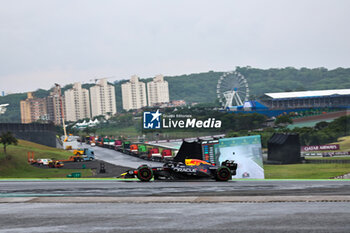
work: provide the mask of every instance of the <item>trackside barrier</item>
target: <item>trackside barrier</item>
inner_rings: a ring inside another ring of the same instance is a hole
[[[313,160],[309,159],[311,160],[306,159],[305,162],[306,163],[318,164],[329,163],[342,164],[346,164],[350,163],[350,160],[334,159],[330,160],[332,159],[328,160],[317,160],[311,159]]]

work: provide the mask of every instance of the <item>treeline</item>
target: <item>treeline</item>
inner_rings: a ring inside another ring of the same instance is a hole
[[[296,128],[290,131],[293,132],[298,133],[300,137],[300,141],[302,145],[320,145],[329,143],[336,142],[338,138],[350,135],[350,116],[343,116],[338,118],[331,122],[320,122],[315,125],[315,127],[310,127]],[[286,130],[287,133],[290,130]]]
[[[276,69],[277,68],[267,69],[260,69],[248,67],[237,67],[236,70],[245,76],[249,85],[251,97],[251,99],[257,99],[265,93],[270,92],[304,91],[309,90],[342,89],[350,88],[350,68],[338,68],[333,70],[329,70],[325,68],[318,68],[312,69],[304,68],[298,69],[291,67]],[[216,88],[218,79],[224,72],[211,72],[169,77],[164,78],[169,82],[170,100],[183,99],[190,103],[196,102],[203,103],[203,102],[212,103],[216,102]]]
[[[111,128],[123,129],[132,127],[137,132],[141,135],[142,134],[157,133],[161,134],[171,132],[205,132],[226,133],[230,131],[238,132],[244,130],[252,130],[264,127],[267,117],[263,115],[255,113],[243,114],[237,114],[215,111],[204,108],[199,108],[195,107],[189,108],[185,107],[174,111],[174,108],[170,108],[165,111],[162,111],[163,116],[168,114],[175,115],[190,115],[192,120],[194,118],[198,121],[206,121],[209,119],[213,122],[219,119],[222,123],[220,128],[173,128],[163,128],[154,130],[150,129],[143,129],[142,114],[123,113],[105,120],[100,119],[100,124],[95,127],[100,133],[111,136],[103,131],[109,132]],[[72,128],[73,124],[69,124],[68,131],[71,133],[78,133],[78,129]],[[178,121],[182,120],[186,122],[187,118],[171,117],[172,121]],[[149,111],[157,111],[154,109],[146,109]],[[84,119],[87,121],[90,119]],[[82,122],[83,120],[78,121]]]
[[[336,142],[338,138],[350,135],[350,116],[343,116],[338,118],[331,122],[327,122],[323,121],[318,123],[313,127],[306,127],[290,129],[286,127],[276,128],[265,128],[261,131],[249,131],[245,130],[237,131],[232,131],[227,134],[227,137],[235,137],[253,135],[260,135],[262,140],[262,144],[266,149],[268,142],[269,138],[275,133],[298,133],[299,135],[300,142],[302,146],[315,145],[321,145]]]
[[[269,69],[265,70],[247,67],[238,67],[237,70],[244,75],[247,79],[252,95],[259,97],[265,93],[270,92],[302,91],[311,90],[340,89],[350,88],[350,68],[339,68],[331,70],[324,68],[319,68],[311,69],[305,68],[297,69],[292,67],[288,67],[279,69]]]
[[[325,68],[318,68],[312,69],[304,68],[298,69],[291,67],[282,68],[260,69],[248,67],[236,67],[236,70],[245,76],[249,85],[251,100],[257,99],[265,93],[270,92],[304,91],[309,90],[341,89],[350,88],[350,68],[338,68],[333,70],[329,70]],[[210,71],[208,72],[176,76],[165,76],[165,80],[168,81],[170,100],[184,100],[188,103],[213,103],[217,102],[216,88],[219,77],[225,73]],[[121,84],[127,82],[128,79],[114,82],[116,93],[116,99],[118,111],[122,110],[122,105]],[[153,78],[142,79],[143,82],[149,82]]]
[[[8,103],[9,105],[5,114],[0,115],[0,123],[21,123],[20,102],[21,100],[25,100],[27,97],[27,93],[18,93],[16,94],[10,94],[5,96],[1,96],[0,99],[0,104],[4,104]],[[52,90],[52,88],[48,90],[40,89],[39,89],[33,92],[34,97],[43,98],[47,97],[50,93]],[[72,84],[70,84],[63,87],[62,88],[62,92],[63,94],[65,90],[72,88]],[[83,88],[88,88],[93,85],[91,84],[82,84]]]
[[[27,96],[25,93],[21,93],[19,94],[12,94],[2,97],[0,97],[0,104],[9,104],[5,113],[0,115],[0,123],[20,123],[21,121],[20,108],[20,101],[26,99],[26,95]]]
[[[267,92],[303,91],[308,90],[340,89],[350,88],[350,68],[339,68],[331,70],[324,68],[318,68],[312,69],[304,68],[298,69],[291,67],[282,68],[260,69],[248,67],[237,67],[236,70],[245,76],[249,84],[251,99],[256,99]],[[213,103],[217,102],[216,89],[218,79],[224,72],[217,72],[209,71],[209,72],[194,74],[174,76],[166,76],[165,79],[169,84],[169,88],[170,100],[178,100],[182,99],[189,103]],[[8,110],[4,115],[0,115],[0,122],[20,122],[20,108],[19,101],[26,98],[26,94],[11,94],[4,97],[0,97],[0,104],[6,103],[10,103]],[[122,109],[121,84],[128,81],[129,77],[124,80],[114,82],[116,93],[117,110],[120,112]],[[33,94],[38,97],[43,97],[48,96],[50,91],[40,89]],[[62,88],[63,92],[73,85],[68,85]],[[94,84],[84,84],[83,87],[87,88]],[[141,80],[146,82],[151,81],[151,78]],[[232,66],[232,70],[236,69]]]
[[[263,115],[255,113],[243,114],[238,114],[228,113],[210,110],[203,108],[183,108],[176,111],[170,111],[170,108],[162,114],[187,115],[191,115],[191,119],[195,118],[196,119],[201,121],[205,121],[209,119],[216,120],[220,120],[222,123],[220,128],[165,128],[154,130],[149,129],[143,130],[142,127],[142,115],[134,115],[130,113],[123,114],[115,117],[110,118],[106,127],[111,127],[126,128],[131,126],[135,127],[136,130],[141,133],[150,133],[156,132],[157,133],[164,133],[170,131],[182,131],[191,132],[206,131],[211,132],[224,133],[228,132],[232,130],[236,131],[245,130],[251,130],[264,127],[267,118]],[[182,120],[186,121],[187,118],[173,118],[172,116],[171,120]]]
[[[190,115],[194,118],[205,121],[209,118],[214,118],[222,121],[222,127],[219,129],[192,128],[182,129],[169,129],[145,130],[142,129],[142,114],[125,113],[111,118],[104,123],[100,124],[97,128],[102,135],[104,131],[103,129],[116,128],[120,129],[132,127],[137,131],[139,135],[146,134],[152,134],[157,133],[166,135],[169,132],[205,132],[226,133],[226,137],[236,137],[254,135],[261,135],[262,144],[266,149],[269,138],[275,133],[298,133],[299,135],[301,145],[318,145],[336,142],[338,138],[350,135],[350,116],[343,116],[331,122],[319,122],[313,127],[306,127],[290,129],[284,125],[276,128],[266,127],[266,116],[257,113],[243,114],[238,114],[215,111],[202,107],[194,107],[190,108],[181,108],[175,111],[170,108],[163,112],[163,114],[173,114]],[[153,111],[156,109],[146,109],[149,111]],[[180,118],[173,118],[173,120],[180,120]],[[106,133],[105,135],[112,136]]]

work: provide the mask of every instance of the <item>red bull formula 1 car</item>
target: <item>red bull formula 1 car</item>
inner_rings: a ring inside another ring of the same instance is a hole
[[[141,181],[145,182],[149,181],[153,178],[156,180],[172,180],[195,179],[214,179],[218,181],[227,181],[232,179],[232,175],[236,175],[237,165],[234,161],[227,160],[222,163],[220,167],[202,160],[196,159],[185,159],[185,163],[181,162],[177,162],[171,161],[167,162],[161,167],[150,167],[147,165],[142,165],[134,170],[130,170],[122,174],[121,177],[128,178],[133,178],[137,177]]]

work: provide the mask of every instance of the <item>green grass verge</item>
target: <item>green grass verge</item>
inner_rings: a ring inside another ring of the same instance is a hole
[[[346,156],[332,157],[324,157],[310,156],[306,156],[305,159],[308,160],[350,160],[350,156]]]
[[[0,178],[22,178],[26,177],[35,178],[53,178],[66,177],[66,175],[75,172],[81,172],[83,178],[84,177],[91,176],[93,172],[89,169],[62,169],[56,168],[48,169],[44,169],[31,166],[27,161],[27,151],[33,151],[36,159],[41,158],[45,158],[66,159],[73,154],[70,152],[37,144],[26,141],[20,140],[18,146],[9,146],[7,149],[7,154],[11,156],[11,160],[7,160],[3,152],[0,152]]]
[[[327,179],[345,174],[350,173],[350,164],[293,164],[289,165],[264,165],[265,175],[265,179]]]

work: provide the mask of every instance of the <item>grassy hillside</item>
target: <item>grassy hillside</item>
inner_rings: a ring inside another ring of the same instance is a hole
[[[189,103],[194,103],[215,102],[216,98],[216,88],[219,77],[224,73],[220,72],[216,72],[210,71],[211,72],[204,73],[185,75],[169,77],[165,77],[165,80],[168,81],[169,87],[170,100],[180,100],[182,99]]]
[[[350,88],[350,68],[339,68],[332,70],[328,70],[325,68],[320,68],[310,69],[306,68],[296,69],[292,67],[288,67],[279,69],[274,68],[265,70],[246,67],[240,67],[236,69],[244,75],[247,79],[252,95],[259,96],[267,92],[301,91],[308,90],[342,89]]]
[[[81,172],[83,177],[91,176],[92,174],[91,170],[85,169],[74,170],[68,169],[43,169],[34,167],[28,164],[27,159],[27,152],[32,150],[35,154],[35,158],[46,158],[65,159],[72,155],[72,152],[65,151],[33,143],[27,141],[19,140],[19,144],[16,146],[9,146],[7,150],[8,154],[13,158],[10,160],[6,160],[1,146],[0,159],[0,178],[51,178],[66,177],[66,175],[75,172]]]
[[[281,68],[279,69],[274,68],[270,69],[259,69],[248,67],[237,67],[236,70],[245,76],[249,85],[251,98],[254,99],[268,92],[302,91],[307,90],[341,89],[350,88],[350,68],[339,68],[332,70],[328,70],[324,68],[320,68],[310,69],[306,68],[296,69],[292,67]],[[218,79],[224,72],[210,72],[186,75],[168,77],[164,77],[169,83],[170,100],[183,99],[190,103],[195,102],[215,102],[216,98],[216,87]]]
[[[345,136],[347,137],[342,137],[337,140],[339,141],[332,144],[339,144],[340,146],[340,150],[343,151],[350,151],[350,136]]]
[[[19,94],[10,94],[6,96],[2,97],[0,97],[0,104],[7,104],[8,102],[9,106],[8,105],[7,110],[4,114],[0,115],[0,123],[8,123],[15,122],[20,123],[21,121],[20,108],[20,101],[26,99],[27,95],[25,93],[21,93]]]
[[[27,97],[27,93],[18,93],[14,94],[10,94],[5,96],[0,96],[0,104],[4,104],[8,103],[9,105],[5,114],[1,115],[0,116],[0,123],[20,123],[21,121],[20,108],[20,102],[21,100],[25,100]],[[53,89],[47,90],[39,89],[34,92],[33,93],[34,96],[40,98],[44,98],[48,96],[52,90]],[[62,92],[72,87],[71,83],[62,88]],[[88,84],[84,84],[83,87],[86,88],[92,85]]]

